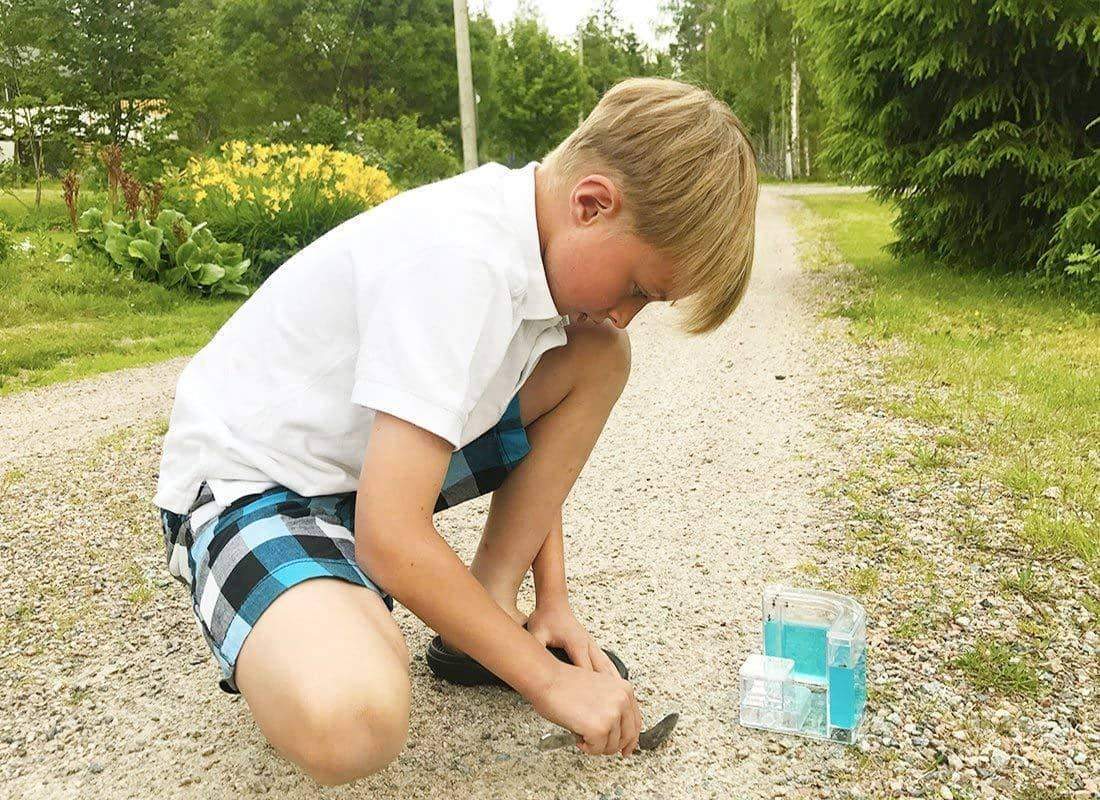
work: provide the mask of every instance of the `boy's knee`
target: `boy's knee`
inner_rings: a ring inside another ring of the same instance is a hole
[[[398,692],[384,704],[351,700],[329,693],[311,703],[303,715],[302,723],[298,730],[298,746],[295,760],[304,771],[320,784],[329,786],[347,783],[379,771],[396,759],[404,747],[408,737],[409,711],[408,692]]]
[[[631,368],[631,347],[628,333],[608,323],[586,327],[581,335],[582,347],[586,350],[583,360],[584,364],[606,384],[610,379],[616,381],[620,390],[625,386]]]

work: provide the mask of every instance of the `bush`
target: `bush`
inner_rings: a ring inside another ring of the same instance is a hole
[[[405,115],[394,120],[378,118],[364,121],[356,127],[357,152],[366,160],[386,170],[400,188],[406,189],[452,176],[461,171],[461,164],[448,139],[439,130],[419,127],[417,117]]]
[[[1049,248],[1043,258],[1043,266],[1048,275],[1067,275],[1087,283],[1100,284],[1100,183],[1097,177],[1100,173],[1100,148],[1089,157],[1076,160],[1070,164],[1070,178],[1078,184],[1072,194],[1085,198],[1069,209],[1059,222]],[[1092,125],[1100,127],[1100,117]]]
[[[113,264],[129,277],[155,282],[170,288],[182,284],[209,296],[230,295],[248,295],[249,291],[240,281],[249,265],[240,244],[219,243],[204,224],[192,225],[183,214],[173,210],[161,210],[153,223],[141,217],[121,222],[112,219],[97,207],[84,212],[78,220],[77,240],[81,246],[105,252]]]
[[[895,257],[917,254],[964,267],[1030,269],[1042,263],[1062,220],[1085,202],[1096,185],[1095,156],[1100,138],[1100,126],[1086,127],[1095,115],[1100,79],[1100,37],[1096,36],[1095,0],[1073,0],[1036,4],[981,0],[933,5],[922,0],[796,0],[797,15],[816,53],[818,84],[826,98],[830,120],[821,155],[835,170],[876,186],[875,198],[894,201],[899,211],[894,224],[899,239],[888,248]],[[1085,215],[1063,226],[1081,232]],[[1077,252],[1077,245],[1067,241],[1062,258]],[[1084,234],[1069,232],[1075,243]]]
[[[217,238],[240,242],[262,280],[294,253],[335,226],[398,193],[385,172],[366,163],[361,157],[322,145],[261,145],[235,141],[222,145],[220,157],[192,159],[175,180],[175,193],[192,217],[206,221]]]

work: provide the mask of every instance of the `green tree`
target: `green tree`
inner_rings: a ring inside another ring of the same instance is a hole
[[[420,127],[414,116],[402,116],[395,120],[372,118],[358,125],[356,133],[362,147],[352,147],[367,160],[384,169],[399,188],[410,188],[455,175],[461,171],[461,163],[449,141],[439,130]]]
[[[203,149],[231,137],[240,130],[254,126],[257,119],[266,119],[271,96],[264,86],[241,60],[239,49],[225,40],[224,26],[219,23],[223,5],[219,0],[180,0],[179,5],[169,11],[169,25],[173,39],[165,58],[162,91],[168,110],[167,123],[184,148]]]
[[[61,4],[55,18],[49,21],[48,38],[65,78],[61,85],[63,102],[90,113],[80,125],[82,139],[123,144],[141,127],[151,112],[157,111],[162,95],[163,65],[172,43],[168,14],[178,0],[69,0]]]
[[[673,42],[669,48],[682,78],[707,88],[729,105],[750,130],[763,168],[772,174],[793,177],[810,172],[810,157],[815,150],[822,119],[812,71],[803,54],[804,33],[796,26],[789,0],[674,0],[664,6],[672,15]]]
[[[667,76],[671,74],[671,62],[666,52],[652,52],[641,43],[633,30],[625,26],[619,17],[615,8],[614,0],[603,0],[602,4],[590,14],[580,30],[582,61],[585,78],[592,91],[586,100],[585,112],[589,111],[603,94],[618,82],[628,77],[662,75]]]
[[[591,91],[586,82],[575,54],[572,49],[555,40],[536,18],[518,15],[501,35],[496,48],[495,77],[499,107],[495,123],[487,133],[487,150],[508,164],[517,164],[542,157],[574,129],[586,98]]]
[[[817,53],[820,86],[825,89],[831,125],[823,155],[847,176],[876,185],[875,196],[897,204],[895,255],[919,254],[966,267],[1033,268],[1047,249],[1060,220],[1095,196],[1100,125],[1087,128],[1100,107],[1100,20],[1094,0],[1039,0],[1024,5],[1010,0],[966,0],[934,6],[920,0],[798,0],[799,15]],[[1095,198],[1091,235],[1098,235]]]
[[[35,206],[41,203],[42,183],[48,169],[47,160],[51,154],[66,163],[70,137],[69,130],[76,120],[73,110],[61,104],[61,91],[67,77],[62,73],[60,60],[50,41],[50,30],[63,10],[58,0],[0,0],[0,82],[3,86],[4,106],[4,125],[10,129],[14,146],[15,181],[21,183],[25,165],[33,172],[36,187]]]

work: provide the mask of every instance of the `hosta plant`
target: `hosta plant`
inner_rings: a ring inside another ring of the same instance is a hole
[[[78,218],[78,241],[83,246],[103,251],[122,272],[130,277],[155,282],[168,287],[185,286],[208,295],[249,295],[249,288],[240,281],[249,265],[249,260],[243,257],[243,247],[239,244],[218,242],[203,222],[193,226],[182,213],[168,209],[159,212],[152,224],[141,217],[120,222],[107,216],[99,208],[90,208]]]

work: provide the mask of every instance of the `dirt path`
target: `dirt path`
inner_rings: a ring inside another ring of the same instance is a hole
[[[664,749],[627,759],[593,758],[568,750],[539,755],[532,744],[549,726],[518,695],[496,688],[463,689],[436,681],[422,660],[431,632],[401,605],[394,612],[414,655],[411,733],[405,751],[386,770],[355,785],[324,791],[325,796],[373,798],[726,798],[817,797],[831,763],[846,757],[842,747],[765,737],[736,725],[737,668],[759,645],[759,595],[766,580],[792,578],[795,564],[818,557],[812,546],[825,513],[816,491],[842,468],[833,435],[845,416],[831,401],[843,376],[843,357],[823,344],[803,288],[787,201],[777,187],[764,187],[759,206],[756,267],[747,300],[734,319],[713,335],[692,340],[674,330],[675,309],[652,308],[631,325],[634,373],[569,501],[565,513],[567,566],[574,608],[601,642],[623,656],[649,722],[674,709],[682,712],[678,730]],[[159,426],[168,415],[176,378],[186,359],[0,399],[0,474],[8,471],[0,511],[0,797],[235,797],[259,792],[294,798],[317,797],[320,789],[270,750],[242,701],[219,692],[216,669],[193,621],[186,592],[167,575],[152,497],[160,455]],[[488,500],[483,498],[436,516],[440,531],[467,563],[475,549]],[[519,604],[530,609],[534,594],[528,578]]]

